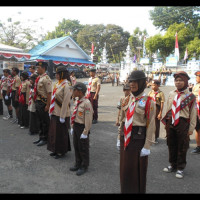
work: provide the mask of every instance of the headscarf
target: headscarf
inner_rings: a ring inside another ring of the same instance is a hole
[[[146,87],[146,78],[142,78],[142,79],[135,80],[138,84],[138,90],[136,92],[132,92],[132,93],[135,97],[142,93],[144,91]]]
[[[178,73],[174,75],[175,80],[177,80],[175,79],[179,77],[184,81],[184,85],[183,88],[182,88],[177,91],[182,91],[186,89],[187,89],[188,85],[188,81],[189,79],[188,75],[184,72],[185,73]]]

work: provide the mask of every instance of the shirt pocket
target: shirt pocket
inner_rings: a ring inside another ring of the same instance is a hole
[[[77,115],[79,118],[83,118],[84,116],[84,107],[78,107],[77,114]]]

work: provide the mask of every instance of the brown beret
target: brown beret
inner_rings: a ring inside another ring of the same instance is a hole
[[[183,75],[187,77],[189,81],[190,79],[190,78],[186,72],[184,71],[178,71],[178,72],[174,74],[174,78],[175,78],[179,75]]]

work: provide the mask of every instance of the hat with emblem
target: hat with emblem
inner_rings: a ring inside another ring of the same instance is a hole
[[[41,61],[42,62],[38,62],[37,61],[36,66],[42,66],[47,68],[48,66],[49,65],[45,62]]]
[[[82,91],[84,94],[86,92],[87,88],[85,84],[81,82],[77,82],[75,85],[70,87],[71,89],[75,90],[76,89]]]
[[[184,71],[178,71],[180,72],[176,72],[174,75],[174,79],[175,78],[180,75],[181,76],[185,76],[189,79],[187,80],[190,80],[190,78],[186,72]]]
[[[136,71],[132,71],[128,78],[128,81],[133,81],[141,79],[145,79],[146,77],[144,72],[140,70],[134,70]]]
[[[58,66],[56,69],[56,73],[68,71],[67,68],[68,67],[62,66]]]
[[[194,73],[196,74],[194,75],[199,76],[200,75],[200,71],[198,71]]]

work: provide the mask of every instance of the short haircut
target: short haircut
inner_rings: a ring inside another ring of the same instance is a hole
[[[12,70],[16,72],[18,75],[19,73],[19,69],[15,67],[13,67]]]
[[[3,69],[3,72],[10,74],[10,70],[8,69]]]

